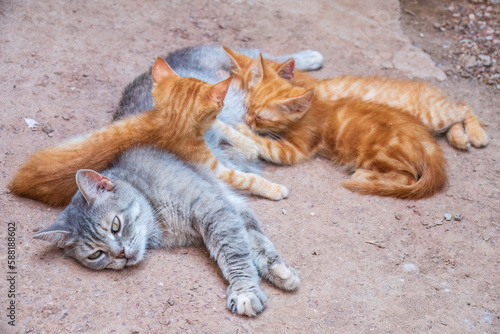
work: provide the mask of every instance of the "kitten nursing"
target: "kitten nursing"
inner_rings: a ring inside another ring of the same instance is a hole
[[[445,161],[441,149],[424,125],[411,115],[386,105],[369,102],[353,98],[342,98],[334,101],[315,93],[316,84],[305,88],[293,84],[282,76],[287,74],[289,63],[282,65],[276,70],[266,65],[261,56],[252,72],[249,89],[244,102],[247,109],[246,126],[238,126],[239,130],[257,143],[260,157],[271,162],[282,164],[296,164],[307,160],[317,154],[348,166],[355,170],[351,178],[343,183],[344,187],[361,193],[411,199],[417,199],[430,196],[444,187],[447,181],[445,170]],[[244,77],[235,75],[236,79]]]
[[[103,170],[113,162],[120,153],[129,148],[138,145],[151,145],[169,151],[184,160],[207,166],[218,177],[238,189],[275,200],[287,197],[289,191],[283,186],[272,183],[253,173],[244,173],[234,169],[230,169],[221,164],[205,142],[204,133],[211,128],[223,106],[223,101],[231,81],[231,77],[213,86],[193,78],[180,78],[163,59],[159,58],[155,62],[152,73],[154,86],[153,93],[156,108],[112,124],[87,136],[82,140],[43,150],[36,153],[30,159],[19,171],[10,185],[10,189],[15,193],[37,199],[53,205],[67,204],[76,190],[72,175],[80,168]],[[237,139],[246,140],[236,131],[226,131]]]
[[[259,276],[281,289],[288,291],[296,290],[300,284],[299,278],[294,270],[285,264],[263,231],[253,213],[237,195],[223,183],[199,166],[184,163],[171,154],[153,148],[137,148],[128,151],[119,158],[113,167],[100,174],[91,170],[80,170],[75,174],[79,190],[68,207],[61,213],[57,221],[47,229],[36,234],[35,238],[49,241],[64,249],[66,253],[87,267],[98,270],[107,268],[118,269],[137,264],[144,259],[147,249],[166,248],[196,244],[204,244],[212,257],[218,264],[225,279],[229,282],[227,306],[233,313],[254,316],[263,310],[267,298],[259,287]]]

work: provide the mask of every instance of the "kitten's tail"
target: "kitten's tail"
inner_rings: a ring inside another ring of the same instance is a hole
[[[403,183],[406,180],[410,180],[413,176],[409,177],[409,173],[404,173],[398,174],[395,178],[395,174],[384,173],[368,170],[357,170],[351,179],[345,181],[343,185],[346,189],[364,194],[388,196],[405,199],[419,199],[429,197],[441,190],[447,185],[447,177],[445,169],[446,163],[441,150],[436,143],[430,150],[433,151],[427,153],[420,166],[416,166],[416,172],[420,177],[417,182],[409,185]],[[424,149],[428,151],[429,147]]]
[[[69,204],[73,196],[78,189],[75,178],[76,172],[80,169],[91,169],[97,171],[101,171],[109,167],[120,153],[138,144],[149,144],[154,136],[149,123],[142,119],[149,116],[145,113],[140,116],[134,117],[120,121],[80,138],[58,146],[41,150],[32,155],[27,162],[18,171],[8,187],[13,194],[37,200],[52,206],[60,206]]]
[[[103,170],[114,159],[114,155],[108,157],[102,150],[96,151],[89,147],[65,145],[46,149],[37,152],[30,157],[29,161],[22,166],[17,172],[15,176],[8,186],[12,193],[16,195],[33,199],[47,204],[53,206],[61,206],[69,204],[73,196],[78,190],[75,178],[77,170],[85,167],[97,170]]]

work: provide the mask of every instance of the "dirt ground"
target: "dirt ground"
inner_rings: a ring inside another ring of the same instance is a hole
[[[500,153],[498,141],[500,130],[500,89],[446,71],[454,67],[440,56],[443,45],[455,42],[450,35],[442,34],[433,25],[454,1],[340,0],[284,1],[161,1],[47,1],[5,0],[0,2],[0,217],[1,222],[0,263],[5,279],[0,280],[0,333],[179,333],[500,333]],[[233,315],[225,307],[225,283],[216,265],[208,259],[206,251],[195,247],[152,252],[141,265],[121,271],[91,272],[64,256],[62,252],[30,237],[37,231],[53,223],[61,210],[9,194],[5,188],[19,166],[35,151],[108,124],[125,85],[151,65],[155,57],[178,48],[206,43],[259,48],[275,55],[306,49],[315,49],[325,54],[324,68],[314,74],[322,78],[343,74],[380,75],[430,80],[454,97],[470,104],[484,122],[492,140],[488,148],[459,152],[448,146],[444,138],[438,138],[448,160],[449,186],[442,192],[426,200],[411,201],[354,194],[339,186],[349,174],[321,158],[295,167],[265,167],[266,178],[290,186],[290,199],[279,202],[253,198],[249,200],[274,244],[287,262],[298,270],[303,284],[297,293],[284,293],[263,282],[263,289],[269,298],[266,310],[253,320]],[[7,265],[9,223],[15,223],[17,266],[13,275]],[[9,326],[8,309],[11,300],[15,301],[15,326]],[[29,129],[23,118],[32,118],[40,124],[37,131]],[[8,295],[15,287],[15,299]]]

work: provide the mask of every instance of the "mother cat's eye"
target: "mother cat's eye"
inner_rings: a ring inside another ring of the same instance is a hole
[[[112,233],[116,233],[120,230],[121,224],[121,223],[118,217],[116,216],[115,216],[112,223],[112,227],[111,229]]]
[[[89,256],[88,255],[88,259],[93,260],[99,258],[103,252],[100,250],[99,250],[95,252]]]

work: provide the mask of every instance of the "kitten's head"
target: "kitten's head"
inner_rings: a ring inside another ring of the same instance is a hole
[[[268,66],[261,56],[259,60],[255,64],[250,85],[244,99],[244,104],[246,111],[245,122],[253,131],[263,134],[270,133],[278,134],[289,130],[291,125],[300,121],[307,111],[314,95],[314,91],[292,85],[289,79],[283,77],[284,74],[280,71],[281,67],[274,71],[273,66]]]
[[[224,106],[223,102],[232,80],[232,76],[216,84],[212,85],[194,78],[183,78],[177,75],[169,66],[164,59],[158,57],[155,62],[152,70],[153,88],[152,92],[155,108],[166,113],[175,120],[176,126],[185,126],[187,132],[193,129],[198,129],[202,133],[209,129]]]
[[[74,258],[84,266],[97,270],[108,268],[119,270],[126,266],[135,265],[143,259],[147,248],[152,236],[159,235],[155,229],[153,212],[146,198],[128,183],[118,181],[113,182],[105,176],[91,170],[79,170],[76,175],[76,179],[79,189],[73,198],[71,203],[59,216],[56,222],[51,226],[35,235],[34,238],[48,241],[64,249],[65,253]]]
[[[262,62],[266,67],[275,72],[281,77],[288,81],[292,81],[294,77],[295,62],[294,59],[290,59],[282,63],[279,63],[269,59],[264,59],[260,57],[257,59],[252,59],[245,55],[236,52],[227,47],[223,47],[230,60],[230,71],[233,78],[233,86],[236,90],[243,91],[248,91],[249,88],[256,83],[255,77],[255,73],[257,69],[258,63]]]

